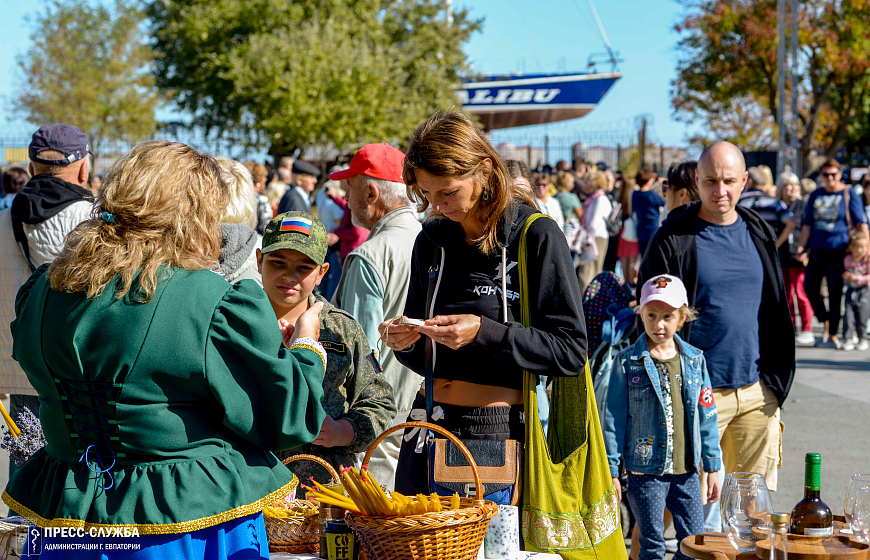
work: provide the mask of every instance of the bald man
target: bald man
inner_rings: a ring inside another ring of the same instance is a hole
[[[783,278],[773,230],[755,211],[737,205],[748,176],[743,155],[737,147],[727,142],[719,142],[707,148],[699,160],[696,176],[700,200],[673,210],[651,240],[639,271],[638,286],[658,274],[670,274],[680,277],[687,287],[690,305],[699,311],[699,319],[683,328],[682,339],[703,351],[711,380],[718,419],[725,472],[746,471],[764,473],[770,491],[776,489],[781,447],[780,408],[785,401],[793,379],[795,364],[794,330],[786,301]],[[653,444],[666,445],[665,440]]]

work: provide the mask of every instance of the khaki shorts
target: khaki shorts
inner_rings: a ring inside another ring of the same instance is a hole
[[[770,490],[775,491],[777,487],[778,471],[782,462],[782,436],[783,426],[780,420],[780,410],[777,399],[771,390],[760,381],[752,385],[737,389],[713,389],[714,399],[717,407],[720,442],[726,473],[737,472],[755,472],[763,474]]]

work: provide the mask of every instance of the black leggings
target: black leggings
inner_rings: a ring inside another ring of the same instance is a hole
[[[524,424],[523,405],[483,407],[465,407],[435,402],[432,406],[440,406],[444,412],[443,417],[434,423],[446,429],[460,439],[487,439],[500,440],[513,439],[524,442]],[[419,493],[429,494],[427,453],[425,444],[421,453],[415,453],[418,435],[416,432],[411,440],[403,440],[399,455],[395,481],[395,490],[406,495],[413,495]],[[414,409],[425,409],[425,397],[418,394],[413,404]],[[444,438],[439,434],[435,433],[436,438]],[[405,434],[409,433],[411,429],[406,429]],[[414,421],[409,417],[407,421]]]
[[[843,294],[843,281],[845,249],[814,249],[809,251],[809,261],[806,268],[804,286],[815,315],[819,322],[829,321],[829,334],[834,337],[838,334],[841,317],[840,312]],[[826,281],[828,290],[828,308],[826,308],[824,299],[821,295],[821,282],[824,277]]]

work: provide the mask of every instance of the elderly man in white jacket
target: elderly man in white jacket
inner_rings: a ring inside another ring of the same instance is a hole
[[[93,196],[85,187],[89,175],[88,144],[85,134],[76,127],[63,124],[42,125],[33,135],[29,150],[31,179],[14,200],[12,206],[0,212],[0,325],[5,326],[0,329],[0,393],[10,393],[10,413],[15,419],[22,406],[27,406],[36,414],[38,410],[38,401],[34,390],[16,361],[11,358],[13,340],[8,325],[15,317],[14,304],[18,290],[29,278],[34,268],[52,261],[62,249],[65,236],[81,222],[91,217],[93,208]],[[10,463],[10,474],[16,469]]]

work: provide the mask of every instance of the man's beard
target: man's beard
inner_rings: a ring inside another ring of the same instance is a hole
[[[356,227],[362,228],[365,229],[369,229],[369,227],[361,222],[358,218],[358,214],[355,212],[351,211],[352,224]]]

